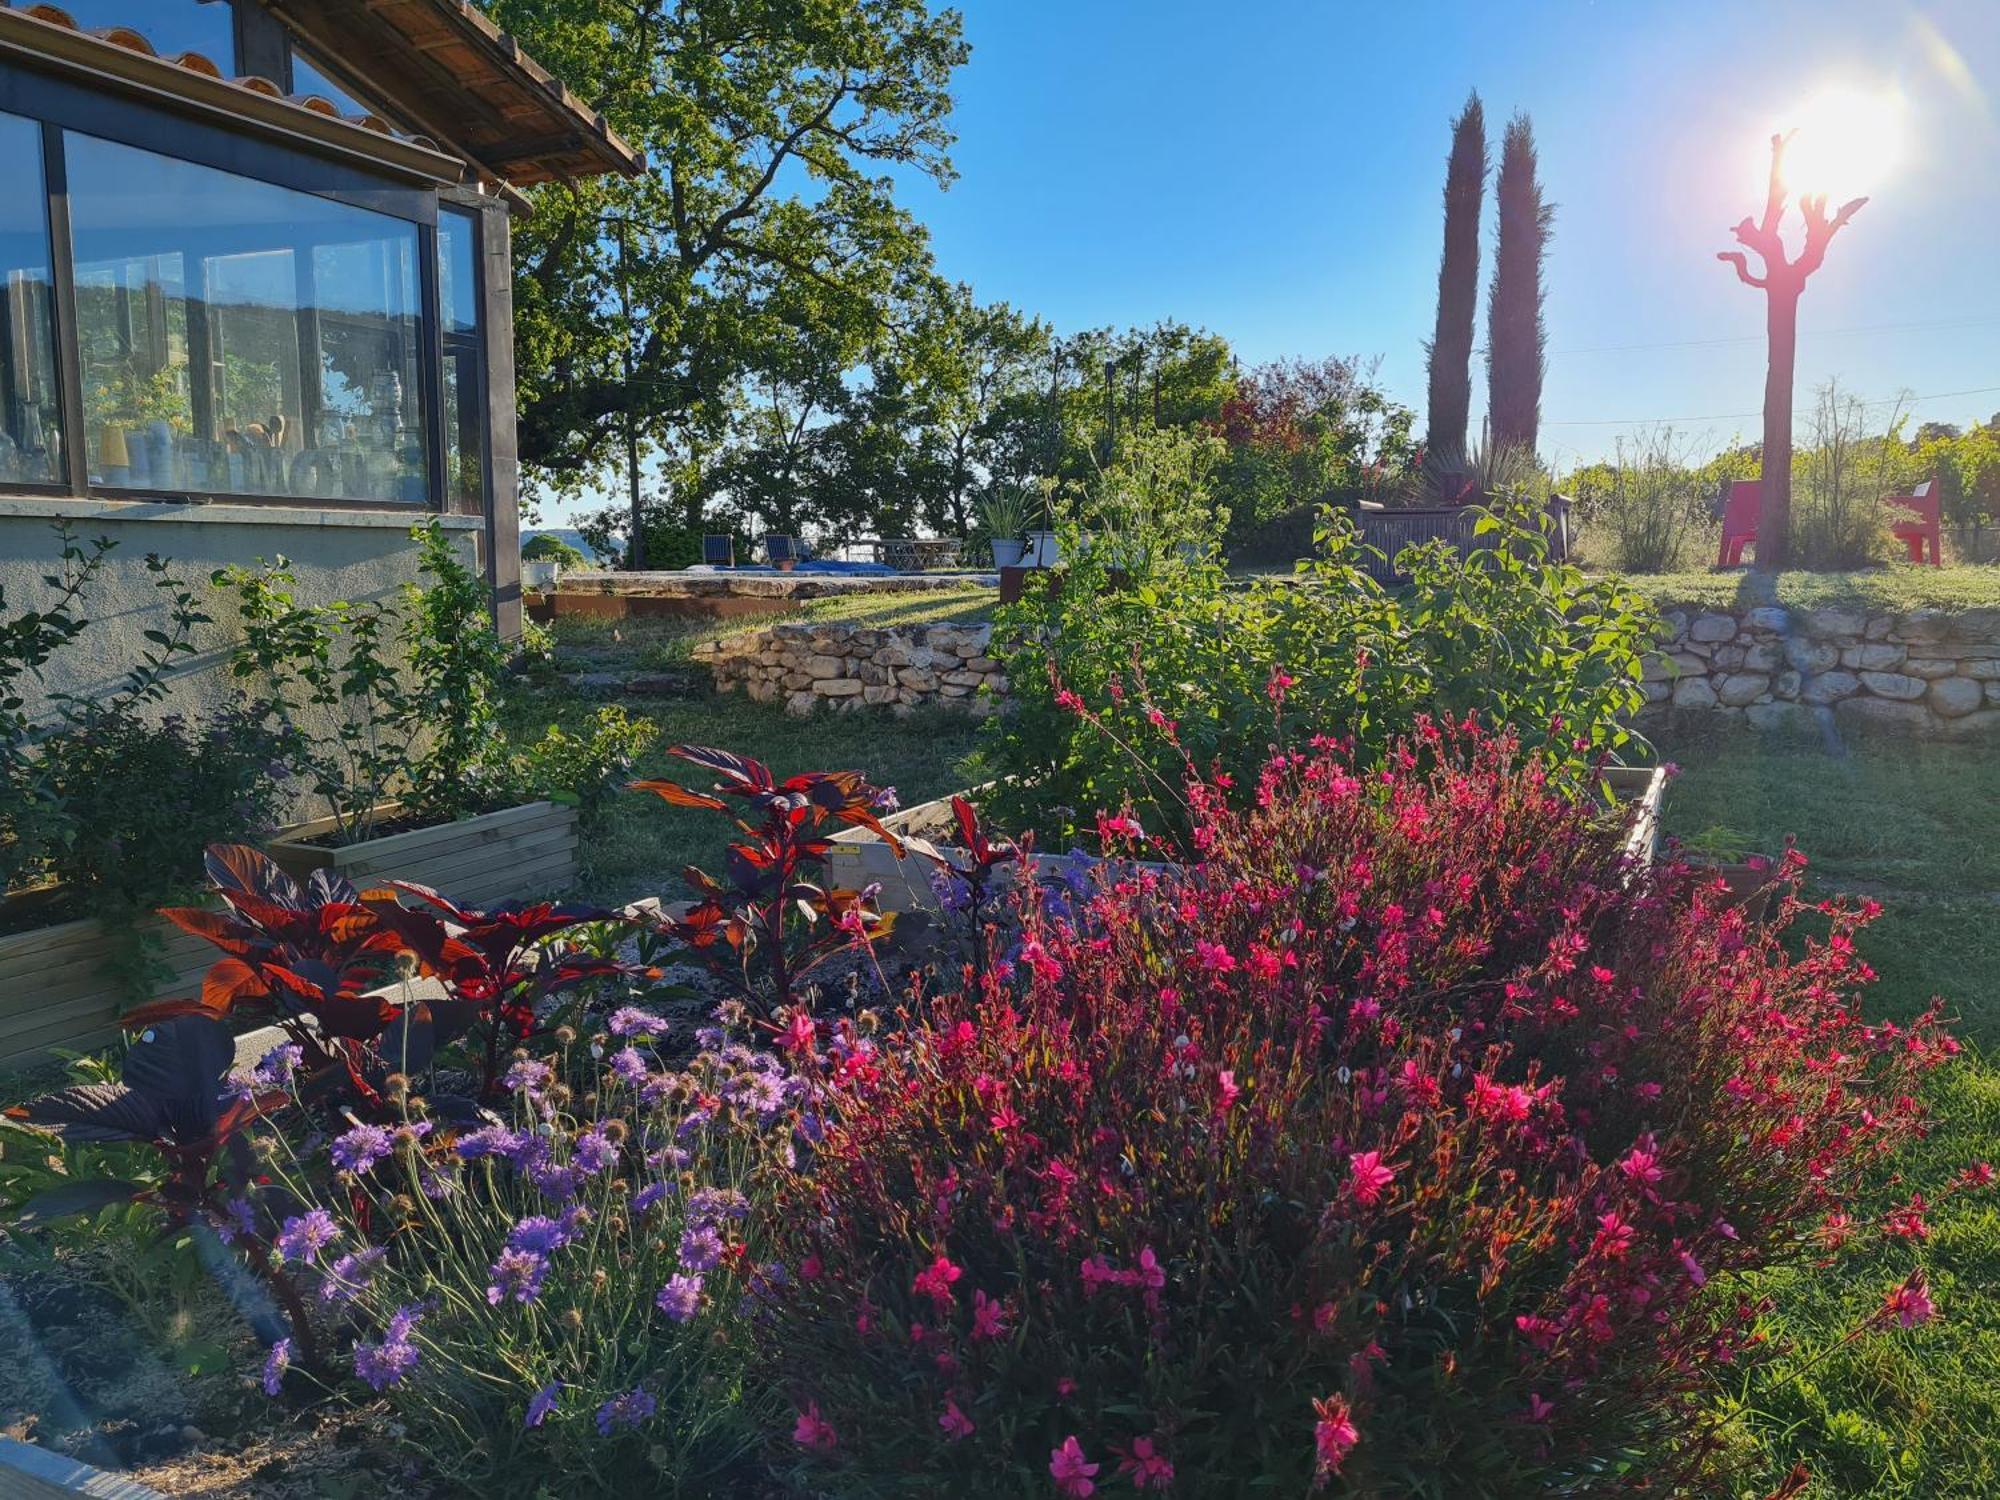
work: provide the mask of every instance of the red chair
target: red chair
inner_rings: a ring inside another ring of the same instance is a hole
[[[1731,482],[1724,509],[1722,535],[1717,567],[1742,566],[1745,545],[1755,545],[1761,500],[1761,482],[1752,480]]]
[[[1928,561],[1931,566],[1941,567],[1941,498],[1936,479],[1919,484],[1912,494],[1885,496],[1883,503],[1913,513],[1914,519],[1895,521],[1891,526],[1892,533],[1907,546],[1909,562],[1919,564]]]

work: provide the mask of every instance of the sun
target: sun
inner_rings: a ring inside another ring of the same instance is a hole
[[[1793,195],[1824,194],[1836,204],[1850,197],[1876,192],[1895,170],[1903,153],[1906,131],[1906,104],[1899,91],[1841,86],[1826,88],[1784,118],[1784,128],[1797,131],[1786,150],[1783,175],[1786,187]]]

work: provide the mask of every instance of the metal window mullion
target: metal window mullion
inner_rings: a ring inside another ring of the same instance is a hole
[[[78,312],[67,173],[60,127],[43,122],[42,131],[47,224],[54,299],[54,327],[50,330],[56,361],[63,455],[68,486],[72,494],[83,495],[89,491],[88,446],[82,390],[81,333]]]
[[[440,231],[434,226],[420,226],[418,242],[422,347],[427,493],[432,511],[445,512],[451,508],[445,465],[444,337],[440,268]]]

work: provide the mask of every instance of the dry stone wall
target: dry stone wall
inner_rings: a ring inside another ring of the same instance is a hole
[[[718,691],[741,691],[758,701],[783,703],[788,713],[804,716],[819,710],[850,712],[876,706],[901,715],[932,703],[982,717],[997,711],[1009,686],[1001,662],[990,654],[990,625],[936,625],[880,628],[834,624],[782,624],[713,643],[697,652],[697,659],[711,666]]]
[[[1727,610],[1671,609],[1665,615],[1669,637],[1664,651],[1645,664],[1645,691],[1655,709],[1720,712],[1763,730],[1803,729],[1884,730],[1910,735],[1955,738],[2000,734],[2000,610],[1917,610],[1899,615],[1846,608],[1799,610],[1770,606]]]

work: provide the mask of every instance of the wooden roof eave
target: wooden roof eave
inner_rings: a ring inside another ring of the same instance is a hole
[[[0,8],[0,58],[171,108],[177,112],[255,134],[417,182],[456,185],[465,180],[468,164],[444,152],[226,80],[7,8]]]

